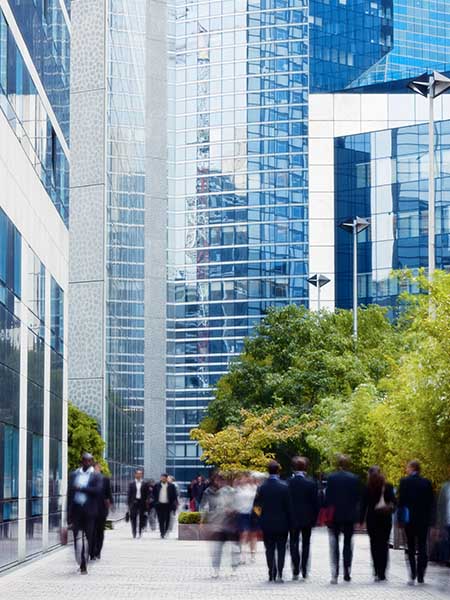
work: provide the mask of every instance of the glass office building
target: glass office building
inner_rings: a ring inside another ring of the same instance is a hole
[[[73,402],[96,419],[106,444],[105,455],[111,470],[115,494],[124,495],[135,466],[143,466],[144,424],[144,293],[146,158],[146,70],[146,0],[78,0],[72,3],[72,83],[71,128],[72,133],[71,178],[70,331],[69,390]]]
[[[426,71],[434,69],[442,72],[450,70],[450,3],[440,0],[391,0],[393,21],[392,44],[392,49],[358,78],[354,81],[350,87],[358,87],[381,82],[394,81],[419,75]]]
[[[270,306],[307,302],[306,274],[308,270],[307,202],[308,26],[308,3],[304,0],[232,0],[184,2],[176,3],[172,10],[174,41],[170,61],[169,145],[169,243],[167,395],[167,467],[180,481],[187,482],[196,475],[199,466],[198,447],[189,438],[189,431],[202,417],[218,380],[228,369],[229,361],[242,350],[243,342]]]
[[[347,88],[370,68],[384,60],[392,52],[394,37],[393,6],[397,0],[310,0],[309,26],[310,36],[310,92],[334,91]]]
[[[406,268],[414,270],[428,266],[428,125],[424,124],[337,138],[335,142],[335,212],[337,225],[352,214],[371,218],[371,226],[358,240],[359,271],[358,276],[358,301],[363,304],[376,303],[387,306],[394,306],[399,293],[398,282],[390,276],[393,270]],[[450,265],[450,121],[436,122],[436,268],[448,269]],[[352,304],[352,245],[351,236],[336,227],[336,306],[350,308]]]
[[[396,0],[173,0],[169,5],[170,38],[169,59],[169,168],[167,357],[167,469],[183,482],[189,481],[199,470],[199,449],[189,438],[189,430],[201,420],[218,381],[268,307],[310,302],[306,279],[309,269],[308,142],[309,95],[313,92],[334,92],[370,82],[367,75],[375,71],[383,82],[429,68],[440,67],[446,62],[448,7],[443,2],[419,2]],[[357,207],[344,205],[349,214]],[[343,281],[337,285],[343,290],[347,284]],[[357,194],[355,203],[364,201]],[[339,247],[344,255],[349,248]]]
[[[106,265],[107,275],[106,298],[106,364],[107,458],[116,480],[130,478],[132,465],[143,465],[144,421],[144,224],[145,198],[145,44],[146,0],[109,0],[108,66],[107,121],[107,200]]]
[[[0,569],[26,559],[58,544],[65,505],[67,436],[65,298],[68,282],[68,145],[70,20],[67,6],[58,0],[47,1],[33,0],[25,1],[12,0],[2,3],[0,10],[0,125],[2,176],[2,192],[0,198]]]

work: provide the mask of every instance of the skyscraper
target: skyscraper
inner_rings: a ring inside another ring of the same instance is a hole
[[[440,47],[446,34],[438,20],[448,19],[448,7],[436,2],[414,3],[390,0],[180,0],[169,3],[169,159],[167,361],[167,467],[183,482],[189,481],[199,470],[199,449],[189,438],[189,430],[202,419],[217,382],[269,306],[310,302],[307,286],[311,219],[322,219],[320,192],[310,197],[309,160],[309,112],[311,92],[335,92],[365,83],[373,69],[378,81],[387,81],[446,61],[447,50]],[[424,37],[411,35],[419,28]]]
[[[146,179],[145,128],[145,94],[146,0],[103,0],[95,1],[73,0],[72,5],[73,39],[72,120],[73,140],[72,148],[73,166],[71,182],[72,209],[71,218],[71,322],[70,393],[72,401],[98,419],[106,444],[106,456],[119,492],[135,466],[143,465],[144,387],[144,254],[145,250],[144,229]]]
[[[58,0],[0,0],[0,390],[0,569],[38,554],[58,544],[65,502],[67,463],[67,338],[66,329],[68,278],[68,254],[69,92],[70,19],[68,3]]]

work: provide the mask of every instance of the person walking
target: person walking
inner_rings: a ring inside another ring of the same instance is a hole
[[[163,540],[166,537],[170,524],[171,513],[177,511],[178,499],[176,488],[174,484],[168,481],[168,474],[163,473],[160,478],[160,482],[155,485],[153,489],[154,499],[154,503],[157,513],[160,531],[160,535]]]
[[[93,456],[89,453],[83,453],[80,468],[72,472],[69,477],[67,510],[68,514],[68,526],[72,529],[74,542],[75,557],[80,567],[80,574],[87,574],[87,566],[92,549],[95,545],[95,528],[99,505],[99,499],[102,493],[102,476],[94,471],[93,464]]]
[[[282,582],[288,533],[291,527],[291,508],[289,490],[287,484],[281,481],[279,476],[280,466],[276,461],[270,461],[268,467],[269,478],[258,488],[254,502],[254,510],[259,516],[259,524],[263,534],[269,578],[269,582]]]
[[[240,557],[242,565],[246,563],[246,552],[247,546],[250,553],[250,558],[251,562],[255,562],[257,538],[256,537],[252,517],[254,500],[256,495],[257,487],[256,483],[249,473],[243,473],[236,479],[234,487],[235,491],[235,505],[237,516],[237,527],[239,532],[240,550]]]
[[[316,524],[319,511],[319,491],[317,482],[307,475],[309,460],[304,457],[297,456],[292,459],[293,475],[288,484],[291,501],[292,511],[292,526],[290,532],[290,549],[293,573],[293,579],[298,581],[300,573],[300,566],[302,576],[305,580],[308,576],[308,572],[310,549],[310,544],[312,529]],[[301,535],[302,547],[301,558],[299,548]]]
[[[193,507],[197,512],[200,506],[203,494],[206,488],[206,483],[204,479],[201,475],[198,475],[196,479],[192,482],[190,490],[190,494],[191,498],[190,498],[193,502]]]
[[[239,555],[238,536],[236,524],[236,520],[235,491],[225,476],[218,473],[214,473],[211,478],[210,484],[207,488],[202,496],[202,500],[199,508],[202,516],[201,520],[204,533],[213,544],[211,544],[211,551],[213,574],[214,578],[219,578],[224,546],[228,543],[231,543],[231,566],[234,574],[239,566]]]
[[[100,560],[104,542],[104,535],[106,523],[109,511],[113,504],[113,499],[111,487],[111,482],[109,477],[103,475],[100,463],[94,462],[94,471],[99,474],[102,480],[102,490],[98,497],[98,510],[96,519],[95,534],[95,543],[90,556],[91,560]]]
[[[378,466],[374,466],[369,469],[367,485],[363,491],[361,507],[361,513],[360,520],[361,524],[365,522],[370,541],[370,546],[375,582],[381,582],[386,580],[386,572],[388,564],[389,554],[389,541],[392,528],[392,517],[396,504],[396,500],[394,490],[392,485],[386,482],[385,478]]]
[[[127,501],[133,538],[141,537],[142,533],[146,526],[147,496],[147,486],[143,479],[143,469],[136,469],[134,480],[129,485],[128,490]]]
[[[416,578],[418,583],[423,585],[428,561],[427,548],[428,531],[432,521],[434,498],[432,485],[429,480],[421,476],[421,466],[419,460],[411,460],[407,466],[407,476],[401,480],[399,488],[399,512],[400,522],[404,527],[407,544],[407,554],[409,566],[409,585],[415,585]]]
[[[444,562],[450,567],[450,469],[449,467],[448,479],[442,486],[438,499],[438,507],[437,511],[439,531],[441,551],[439,553],[439,559]]]
[[[353,541],[354,527],[359,518],[361,491],[359,478],[349,471],[350,461],[346,455],[339,455],[337,462],[337,471],[329,475],[327,479],[325,494],[325,506],[331,514],[328,525],[332,574],[331,579],[332,584],[338,584],[340,561],[340,538],[342,533],[344,538],[343,551],[344,581],[351,582],[351,571],[353,556]]]

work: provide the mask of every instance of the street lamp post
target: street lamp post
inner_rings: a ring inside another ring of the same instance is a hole
[[[434,120],[434,100],[450,88],[450,78],[434,70],[432,74],[426,73],[408,83],[408,88],[424,97],[428,97],[429,103],[429,172],[428,178],[429,180],[428,191],[428,277],[431,283],[435,269],[435,165],[435,143]]]
[[[318,300],[318,313],[321,309],[321,288],[330,282],[330,279],[326,276],[320,273],[316,273],[308,278],[307,280],[309,284],[317,288]]]
[[[358,293],[357,283],[358,271],[357,235],[367,229],[370,225],[370,220],[356,216],[355,218],[345,220],[339,225],[342,229],[352,234],[353,240],[353,337],[356,342],[358,335]]]

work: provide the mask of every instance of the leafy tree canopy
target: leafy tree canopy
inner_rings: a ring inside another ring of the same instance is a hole
[[[100,434],[97,421],[75,406],[69,403],[68,426],[68,464],[69,472],[79,467],[81,455],[85,452],[91,453],[96,461],[102,465],[102,470],[105,475],[110,475],[109,467],[103,456],[103,452],[105,447],[105,443]]]
[[[360,336],[356,353],[352,337],[352,316],[350,311],[312,313],[302,306],[291,305],[279,310],[271,309],[257,330],[255,336],[246,340],[243,354],[231,365],[230,372],[219,380],[215,398],[210,405],[205,424],[209,430],[220,429],[230,424],[239,422],[241,408],[255,410],[277,406],[291,406],[296,408],[300,414],[310,411],[321,398],[331,395],[350,396],[359,384],[370,382],[376,383],[387,374],[398,352],[400,338],[398,328],[390,323],[386,316],[386,310],[374,305],[359,311]]]

